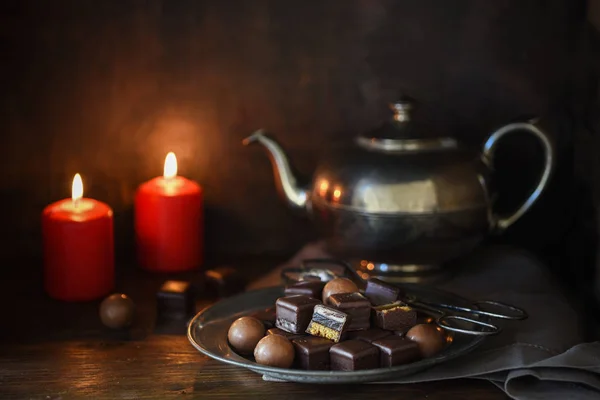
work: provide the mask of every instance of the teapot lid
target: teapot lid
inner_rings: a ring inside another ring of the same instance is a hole
[[[413,118],[412,114],[415,104],[414,100],[404,96],[389,105],[394,113],[392,120],[387,122],[377,129],[357,137],[356,141],[359,146],[368,150],[394,153],[395,152],[413,152],[437,150],[446,150],[455,149],[459,146],[457,142],[454,138],[446,137],[425,137],[424,134],[427,129],[423,124]]]

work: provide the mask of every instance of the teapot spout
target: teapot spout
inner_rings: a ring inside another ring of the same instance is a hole
[[[259,143],[268,151],[273,167],[275,180],[280,194],[288,204],[291,207],[295,209],[306,209],[309,190],[299,186],[290,166],[287,155],[278,143],[274,140],[268,137],[262,129],[255,132],[250,136],[244,139],[242,143],[246,146],[253,143]]]

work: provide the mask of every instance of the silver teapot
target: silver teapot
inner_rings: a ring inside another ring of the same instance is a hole
[[[548,183],[553,167],[553,149],[548,136],[532,122],[510,123],[493,132],[486,140],[481,155],[463,148],[453,137],[428,137],[422,123],[414,112],[414,101],[404,98],[390,105],[394,113],[393,118],[375,131],[356,137],[353,143],[324,160],[317,168],[310,186],[300,186],[292,172],[286,155],[279,144],[260,130],[243,140],[244,144],[261,143],[270,154],[280,193],[290,206],[307,212],[326,242],[328,251],[334,256],[352,261],[365,274],[405,281],[420,281],[444,271],[445,263],[472,250],[489,234],[503,231],[525,214],[536,201]],[[545,167],[535,188],[519,208],[509,216],[500,216],[495,213],[488,184],[495,148],[500,139],[511,133],[525,133],[533,135],[539,140],[544,152]]]

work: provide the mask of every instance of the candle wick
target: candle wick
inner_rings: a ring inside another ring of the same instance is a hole
[[[171,186],[175,184],[173,183],[177,181],[176,176],[171,175],[169,176],[164,177],[164,180],[165,184]]]
[[[73,207],[77,209],[79,208],[80,199],[78,197],[77,199],[73,199]]]

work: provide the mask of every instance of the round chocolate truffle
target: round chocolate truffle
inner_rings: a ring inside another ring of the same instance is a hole
[[[288,368],[293,364],[295,354],[294,347],[288,339],[280,335],[268,335],[261,339],[254,350],[254,356],[257,363],[270,366],[282,368]]]
[[[445,346],[447,341],[442,329],[432,324],[419,324],[411,328],[406,334],[406,338],[416,342],[418,345],[423,357],[430,357],[441,351]]]
[[[132,300],[126,295],[117,293],[109,296],[102,301],[99,312],[102,323],[109,328],[118,329],[124,328],[131,325],[134,316],[135,306]]]
[[[349,279],[345,278],[335,278],[326,284],[323,289],[322,296],[322,300],[324,304],[328,304],[328,300],[330,296],[334,294],[345,293],[349,293],[358,292],[359,290],[357,286],[354,282]]]
[[[229,342],[234,349],[241,354],[252,354],[257,344],[265,334],[265,327],[261,321],[253,317],[246,316],[239,318],[233,322],[228,331],[228,338]]]

